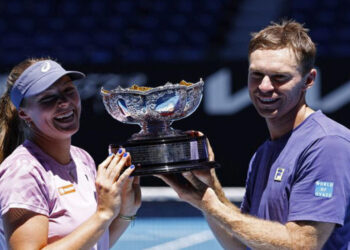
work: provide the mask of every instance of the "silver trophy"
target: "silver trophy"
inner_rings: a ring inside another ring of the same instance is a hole
[[[101,89],[104,104],[106,109],[111,116],[122,123],[137,124],[142,128],[139,132],[132,135],[125,144],[121,145],[131,154],[132,160],[136,167],[133,175],[148,175],[166,173],[172,173],[204,168],[219,167],[218,163],[208,161],[208,152],[206,138],[205,136],[195,136],[180,130],[173,129],[171,125],[173,121],[179,120],[189,116],[196,110],[201,102],[204,82],[200,78],[200,81],[194,84],[183,81],[176,84],[169,83],[155,88],[141,87],[135,85],[130,88],[122,88],[119,86],[113,90]],[[112,144],[109,147],[109,151],[114,153],[118,150],[119,146]]]

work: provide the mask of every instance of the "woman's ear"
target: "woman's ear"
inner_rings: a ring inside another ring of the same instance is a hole
[[[18,116],[23,120],[26,122],[26,123],[31,121],[31,119],[27,113],[23,108],[19,108],[18,112]]]

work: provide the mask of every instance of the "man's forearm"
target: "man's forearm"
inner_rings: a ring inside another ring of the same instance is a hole
[[[281,249],[285,248],[288,249],[290,245],[290,236],[285,226],[279,223],[262,220],[248,215],[242,214],[239,208],[233,204],[228,200],[218,179],[215,172],[213,170],[211,173],[214,181],[210,185],[216,194],[220,202],[212,206],[208,211],[204,211],[205,216],[213,232],[221,244],[226,249],[241,249],[245,244],[251,248],[268,249]],[[271,230],[266,228],[266,222],[268,227],[272,227]],[[279,236],[276,238],[276,233]],[[230,244],[236,244],[234,246]]]
[[[233,234],[219,221],[209,214],[204,213],[204,215],[210,227],[216,238],[225,250],[226,249],[244,249],[247,247],[246,246],[233,236]],[[214,178],[213,179],[213,183],[212,187],[217,195],[220,201],[227,206],[236,211],[239,212],[240,210],[229,201],[226,196],[221,185],[216,176],[215,172],[211,174],[213,174]]]
[[[208,223],[213,227],[214,233],[218,236],[220,243],[224,243],[224,247],[231,248],[229,239],[230,235],[238,240],[231,240],[232,244],[239,242],[253,249],[296,249],[304,247],[309,248],[317,247],[317,241],[315,241],[313,235],[309,238],[303,237],[299,237],[301,234],[290,232],[286,226],[277,222],[268,221],[264,220],[240,213],[237,207],[235,210],[222,203],[214,205],[207,213]],[[293,241],[294,236],[299,239],[297,241]]]
[[[224,249],[238,249],[236,250],[242,249],[246,249],[246,247],[237,239],[220,223],[214,218],[207,214],[204,214],[208,223],[208,224],[216,238],[221,245]]]

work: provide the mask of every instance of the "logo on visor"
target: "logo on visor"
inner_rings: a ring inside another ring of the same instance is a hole
[[[42,67],[41,70],[41,72],[45,73],[45,72],[49,71],[51,67],[50,62],[46,61]]]

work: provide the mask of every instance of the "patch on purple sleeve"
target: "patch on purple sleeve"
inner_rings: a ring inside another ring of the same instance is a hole
[[[320,197],[331,198],[333,195],[333,188],[334,184],[333,182],[321,181],[316,181],[315,184],[315,196]]]

